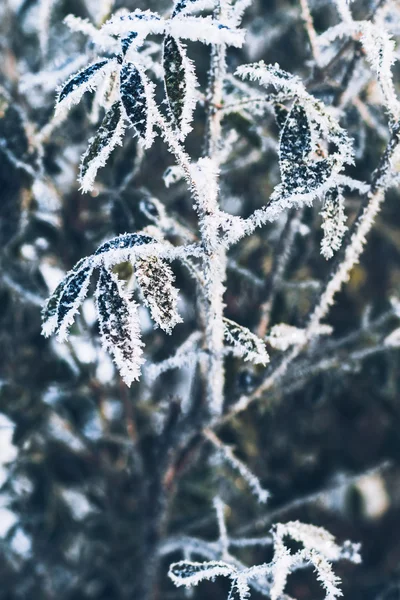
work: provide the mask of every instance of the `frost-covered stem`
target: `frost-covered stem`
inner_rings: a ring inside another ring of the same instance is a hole
[[[331,278],[328,282],[310,318],[307,329],[308,337],[312,337],[313,333],[318,327],[321,321],[327,314],[329,309],[334,304],[334,296],[341,289],[343,284],[348,280],[352,269],[358,262],[366,241],[366,237],[373,225],[376,216],[384,199],[384,190],[379,190],[370,196],[370,201],[364,209],[358,221],[358,225],[351,239],[350,244],[346,247],[343,260],[339,264],[336,270]]]
[[[204,271],[206,283],[206,295],[208,304],[206,314],[206,346],[209,354],[207,380],[207,395],[211,414],[216,415],[221,414],[223,409],[224,367],[223,355],[224,339],[224,329],[223,320],[224,306],[223,297],[225,290],[225,285],[227,262],[226,251],[219,241],[219,225],[217,217],[218,207],[218,195],[212,199],[208,199],[207,206],[199,206],[200,228],[205,253],[204,264]],[[221,122],[222,116],[218,108],[222,104],[223,96],[223,83],[226,70],[226,48],[225,44],[212,45],[210,75],[208,96],[207,143],[207,157],[213,161],[216,167],[218,166],[218,153],[221,136]],[[229,0],[221,0],[215,14],[216,18],[223,18],[229,5]]]
[[[206,155],[214,158],[218,151],[218,147],[221,140],[221,125],[222,115],[220,109],[222,107],[223,91],[223,85],[226,72],[226,44],[214,44],[211,48],[210,66],[207,96],[208,109],[206,135]],[[214,13],[215,18],[222,20],[226,15],[229,4],[229,0],[220,0],[219,6]]]
[[[251,490],[257,498],[260,503],[265,503],[269,497],[269,492],[262,487],[259,480],[242,461],[235,456],[231,448],[222,442],[211,429],[207,428],[203,433],[204,435],[221,454],[222,457],[240,474],[243,479],[249,486]]]
[[[302,19],[309,39],[310,44],[313,57],[317,66],[321,65],[320,64],[320,53],[318,45],[317,35],[315,31],[313,20],[309,9],[308,0],[300,0],[301,12]]]

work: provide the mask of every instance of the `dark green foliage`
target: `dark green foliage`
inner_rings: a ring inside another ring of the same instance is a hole
[[[93,76],[107,64],[108,60],[102,60],[91,65],[85,69],[81,71],[71,79],[63,88],[60,92],[58,99],[58,102],[60,102],[67,98],[69,95],[82,85],[90,81]]]
[[[163,50],[164,84],[169,107],[172,116],[179,128],[185,102],[186,92],[186,88],[185,71],[183,66],[183,62],[179,45],[173,37],[167,36],[164,41]]]
[[[137,68],[132,63],[127,63],[122,66],[120,74],[120,82],[121,100],[128,118],[130,122],[140,137],[145,138],[147,129],[147,102],[145,88],[140,74]]]

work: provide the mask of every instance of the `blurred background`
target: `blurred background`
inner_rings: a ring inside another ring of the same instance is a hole
[[[196,234],[196,219],[185,183],[165,187],[163,173],[174,163],[160,139],[145,156],[130,133],[98,175],[94,193],[81,194],[77,180],[79,160],[101,117],[89,93],[63,123],[52,122],[56,87],[96,56],[96,47],[80,33],[71,33],[62,20],[71,12],[98,25],[117,9],[151,9],[167,15],[171,4],[165,1],[1,0],[0,5],[0,420],[0,600],[117,600],[139,598],[145,564],[152,561],[152,525],[158,497],[154,490],[165,424],[188,385],[188,372],[170,371],[151,385],[146,377],[129,389],[123,384],[100,343],[91,292],[65,345],[41,336],[41,306],[62,277],[81,257],[91,254],[101,242],[121,233],[137,231],[151,223],[152,197],[158,198],[177,219]],[[382,341],[398,324],[400,298],[400,200],[398,190],[391,189],[360,262],[329,316],[334,338],[323,339],[297,360],[278,388],[218,432],[272,494],[267,505],[259,505],[241,478],[224,462],[209,442],[196,440],[170,500],[162,536],[189,535],[212,541],[218,535],[212,500],[219,493],[227,505],[227,526],[232,535],[265,536],[273,522],[297,519],[326,528],[341,540],[362,542],[362,565],[339,564],[345,598],[391,600],[400,599],[400,466],[399,350],[386,348]],[[255,0],[245,14],[246,46],[228,53],[229,67],[263,59],[312,82],[309,90],[329,104],[356,47],[351,46],[328,76],[318,81],[310,62],[311,56],[298,1]],[[245,112],[232,114],[224,120],[224,132],[236,131],[238,140],[222,171],[222,205],[229,213],[247,216],[265,203],[279,179],[277,152],[278,129],[271,110],[251,121]],[[231,253],[226,296],[226,316],[257,331],[269,286],[289,215],[238,244]],[[270,323],[302,324],[331,266],[320,254],[321,228],[320,205],[293,215],[302,221],[283,279],[275,293]],[[341,122],[354,139],[356,162],[347,174],[368,181],[388,141],[387,117],[379,102],[375,81],[368,77],[355,102],[349,102]],[[195,285],[186,272],[174,264],[183,322],[170,337],[153,329],[145,308],[140,309],[147,359],[158,361],[169,356],[196,327]],[[227,361],[227,403],[253,390],[265,373],[232,358]],[[151,597],[165,600],[184,597],[166,578],[169,563],[182,557],[178,552],[164,557],[153,573]],[[290,577],[288,593],[299,600],[323,598],[310,569]],[[315,0],[310,3],[317,33],[339,22],[333,1]],[[193,157],[201,156],[206,114],[200,102],[187,147]],[[204,92],[209,60],[209,48],[192,43],[188,47]],[[194,589],[195,598],[221,599],[228,595],[223,580]],[[240,557],[247,565],[268,561],[270,550],[258,547],[239,551]],[[353,2],[354,18],[366,18],[376,5],[366,0]],[[359,197],[346,194],[346,210],[350,223],[358,210]],[[400,29],[393,11],[393,31]],[[398,84],[399,67],[393,70]]]

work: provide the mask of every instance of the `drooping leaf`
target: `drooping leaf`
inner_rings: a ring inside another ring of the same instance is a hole
[[[120,89],[121,99],[127,118],[134,128],[137,134],[144,142],[146,147],[150,146],[154,137],[153,135],[149,101],[152,94],[152,85],[147,79],[143,72],[142,74],[132,63],[125,63],[122,67],[120,73]]]
[[[123,379],[128,386],[134,381],[139,379],[141,366],[144,361],[142,356],[144,344],[141,340],[139,317],[136,303],[127,297],[118,280],[117,276],[101,267],[96,293],[96,302],[101,336],[104,348],[110,352]]]
[[[73,105],[78,103],[86,91],[91,91],[95,90],[108,69],[113,66],[113,61],[106,59],[94,63],[72,76],[60,90],[56,103],[56,113],[58,113],[64,108],[69,108]]]
[[[263,340],[253,333],[247,328],[242,326],[231,320],[224,318],[224,334],[227,341],[232,344],[236,353],[246,361],[250,361],[256,364],[266,365],[269,361],[269,357]]]
[[[171,36],[166,36],[163,47],[164,84],[168,105],[172,119],[184,137],[191,129],[190,125],[196,103],[195,90],[197,83],[192,63],[188,58],[184,47],[176,40]]]
[[[235,573],[235,568],[230,564],[220,561],[212,561],[203,563],[186,561],[181,561],[170,565],[169,576],[176,586],[187,586],[196,585],[203,580],[212,579],[217,576],[229,576]]]
[[[177,299],[178,291],[173,285],[175,277],[169,265],[157,257],[136,260],[136,277],[143,296],[145,305],[149,307],[152,317],[159,327],[168,333],[170,333],[173,327],[182,320],[177,311]]]
[[[81,189],[86,192],[92,189],[93,185],[98,169],[104,166],[113,149],[118,145],[122,143],[122,138],[124,131],[124,126],[120,102],[116,101],[107,112],[95,136],[89,141],[89,145],[81,160],[81,164],[79,180],[81,184]]]
[[[280,142],[280,162],[282,171],[286,173],[294,166],[293,163],[299,161],[303,163],[311,150],[311,132],[307,114],[304,108],[299,101],[295,101],[291,110],[285,122],[282,132]]]
[[[57,333],[60,340],[66,339],[69,327],[73,322],[75,315],[86,296],[88,289],[92,273],[94,268],[90,260],[85,258],[79,261],[60,283],[50,297],[45,306],[42,313],[43,326],[42,329],[44,335],[48,336],[55,332]]]
[[[296,194],[306,194],[322,185],[328,178],[332,169],[329,159],[310,159],[312,147],[311,129],[307,113],[304,107],[296,99],[281,131],[279,154],[283,193],[286,196]]]
[[[347,230],[346,221],[346,216],[344,210],[344,197],[339,189],[335,188],[327,193],[323,203],[323,207],[321,214],[323,220],[322,227],[324,234],[321,243],[321,254],[327,259],[331,258],[336,251],[340,248],[344,235]]]

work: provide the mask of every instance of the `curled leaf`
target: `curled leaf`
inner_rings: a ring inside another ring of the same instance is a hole
[[[212,579],[217,576],[231,576],[237,570],[231,565],[222,561],[213,561],[201,563],[199,562],[181,561],[176,563],[171,564],[169,571],[169,576],[176,586],[186,586],[197,585],[200,581]]]
[[[324,234],[321,244],[321,254],[327,259],[331,258],[335,252],[340,248],[344,235],[347,230],[346,221],[346,216],[344,210],[344,197],[339,189],[335,188],[327,193],[324,200],[321,215],[323,220],[322,227]]]
[[[147,235],[137,233],[127,234],[127,233],[116,237],[108,241],[103,244],[95,251],[94,255],[97,256],[101,254],[108,253],[113,251],[127,249],[132,248],[135,246],[139,246],[153,242],[154,242],[154,238]]]
[[[265,344],[261,338],[254,334],[247,328],[238,324],[235,322],[228,319],[224,318],[224,332],[225,338],[229,343],[233,345],[235,352],[246,361],[250,361],[256,364],[266,365],[269,361],[269,356],[266,349]]]

